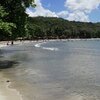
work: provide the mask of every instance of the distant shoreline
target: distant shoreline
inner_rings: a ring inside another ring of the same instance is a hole
[[[32,40],[15,40],[14,42],[14,46],[16,44],[20,44],[33,42],[34,43],[39,42],[52,41],[75,41],[84,40],[84,41],[88,40],[92,40],[99,41],[100,39],[100,38],[81,38],[83,39],[79,38],[74,38],[76,39],[72,38],[74,39],[68,38],[70,39],[46,39]],[[11,41],[0,41],[0,48],[5,47],[11,45]]]
[[[41,40],[43,39],[35,40],[23,40],[19,41],[21,40],[14,41],[14,45],[17,44],[21,44],[25,43],[34,42],[34,43],[39,42],[52,41],[74,41],[85,40],[83,41],[89,40],[93,40],[97,41],[100,40],[100,38],[91,38],[81,39],[75,38],[77,39],[47,39]],[[7,42],[9,41],[0,41],[0,48],[9,46],[10,44],[11,46],[11,41]],[[8,45],[8,43],[9,43],[9,44]]]

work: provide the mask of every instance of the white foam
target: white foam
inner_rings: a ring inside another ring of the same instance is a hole
[[[47,43],[45,42],[40,42],[36,44],[33,46],[40,48],[42,44]]]
[[[35,47],[41,48],[45,50],[56,51],[58,51],[58,48],[50,47],[46,47],[40,46],[43,44],[48,42],[41,42],[43,43],[39,43],[35,44]]]
[[[0,48],[5,47],[8,45],[2,44],[1,46],[0,44]]]
[[[39,47],[37,48],[42,47],[40,46],[44,43],[39,43],[35,44],[35,47]]]
[[[36,45],[34,46],[39,48],[40,46],[40,44],[34,44]]]
[[[58,51],[58,48],[52,48],[46,47],[42,47],[43,49],[53,51]]]

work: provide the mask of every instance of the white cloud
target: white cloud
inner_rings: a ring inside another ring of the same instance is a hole
[[[26,12],[31,18],[33,16],[33,12],[28,8],[27,7]]]
[[[90,12],[95,9],[98,8],[99,4],[100,6],[100,0],[66,0],[65,5],[65,7],[67,7],[72,11],[74,11],[79,10],[87,13]]]
[[[29,9],[26,10],[27,14],[29,14],[29,16],[34,17],[38,16],[51,17],[58,17],[56,14],[56,13],[44,8],[42,5],[40,0],[35,0],[36,7],[35,8],[35,12],[34,12]]]
[[[69,15],[68,19],[70,20],[83,21],[89,21],[89,15],[87,15],[93,11],[93,10],[98,8],[100,4],[100,0],[66,0],[65,4],[65,8],[66,7],[70,10],[71,14],[70,12]]]
[[[62,12],[58,12],[57,14],[59,17],[66,18],[69,14],[69,12],[67,11],[60,11]]]
[[[67,18],[68,20],[73,21],[75,20],[76,21],[88,22],[89,20],[89,16],[84,13],[85,12],[76,11],[73,13],[69,13],[69,16]]]
[[[33,11],[29,9],[26,10],[26,12],[30,15],[28,16],[34,17],[38,16],[51,17],[61,17],[71,21],[75,20],[76,21],[81,21],[86,22],[90,21],[89,19],[89,15],[93,10],[98,8],[100,5],[100,0],[65,0],[65,2],[64,6],[67,8],[65,12],[65,10],[63,11],[58,12],[58,13],[51,11],[48,9],[44,8],[41,2],[41,0],[35,0],[36,7],[33,9],[36,11]]]

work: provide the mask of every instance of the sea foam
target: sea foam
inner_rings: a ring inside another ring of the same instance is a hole
[[[46,47],[42,47],[43,49],[53,51],[58,51],[58,48],[55,48],[51,47],[53,48]]]
[[[40,46],[43,44],[48,42],[41,42],[43,43],[39,43],[35,44],[35,47],[40,48],[46,50],[54,51],[58,51],[60,49],[53,47],[46,47]]]

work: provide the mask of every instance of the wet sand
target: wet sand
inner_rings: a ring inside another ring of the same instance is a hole
[[[15,89],[13,89],[9,87],[11,83],[12,82],[8,81],[10,80],[4,77],[2,72],[0,72],[0,100],[22,100],[22,98],[19,92]]]

